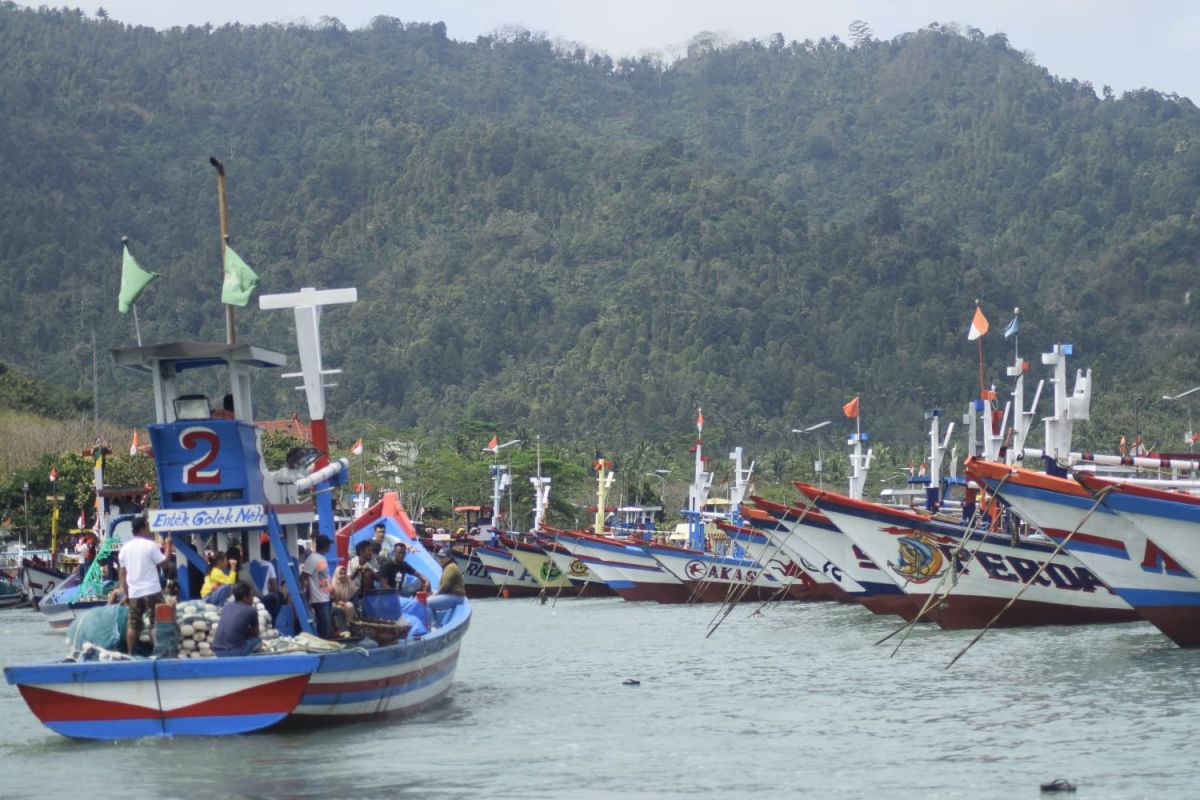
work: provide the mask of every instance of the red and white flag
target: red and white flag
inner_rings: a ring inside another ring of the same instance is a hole
[[[974,341],[979,339],[989,331],[989,324],[980,307],[977,305],[975,312],[968,334],[968,341]]]
[[[698,431],[702,432],[704,421],[702,411],[702,409],[698,409],[697,425]]]
[[[138,440],[138,434],[137,430],[133,430],[132,437],[129,454],[131,456],[136,456],[138,453],[138,449],[139,445]]]
[[[494,454],[498,454],[499,447],[498,436],[493,436],[488,445],[484,448],[484,452],[490,452]]]
[[[80,514],[78,518],[76,528],[79,529],[86,529],[86,522],[85,513],[83,509],[81,509]]]
[[[360,437],[354,444],[351,448],[351,453],[355,455],[362,455],[363,451],[363,441]]]
[[[49,473],[49,479],[52,483],[57,480],[57,471],[55,467],[52,467]]]

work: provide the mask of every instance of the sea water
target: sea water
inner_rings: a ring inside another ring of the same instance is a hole
[[[893,645],[873,643],[902,624],[856,606],[808,603],[740,606],[706,639],[716,607],[562,599],[542,604],[527,600],[476,600],[451,697],[437,708],[405,721],[362,723],[306,732],[114,742],[74,742],[48,731],[30,714],[14,687],[0,685],[0,796],[51,798],[387,797],[440,798],[756,798],[1035,798],[1041,783],[1065,776],[1078,786],[1077,799],[1200,796],[1200,763],[1193,751],[1200,729],[1200,651],[1179,650],[1147,623],[991,631],[950,669],[945,666],[975,635],[919,626],[893,658]],[[26,663],[62,657],[64,643],[34,611],[0,611],[0,663]]]

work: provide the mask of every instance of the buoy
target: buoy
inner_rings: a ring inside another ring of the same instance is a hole
[[[510,597],[510,593],[508,588],[507,587],[502,590],[502,594],[503,598],[507,599]]]
[[[1076,787],[1065,778],[1059,778],[1050,782],[1041,784],[1041,792],[1072,792],[1076,791]]]
[[[623,685],[630,686],[636,686],[640,685],[640,680],[630,678],[623,681]]]

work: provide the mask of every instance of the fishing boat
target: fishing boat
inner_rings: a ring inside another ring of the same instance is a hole
[[[22,587],[29,601],[35,605],[43,598],[68,579],[69,574],[61,571],[40,558],[27,558],[22,559],[18,575],[18,582]]]
[[[1116,513],[1125,522],[1134,526],[1163,552],[1170,554],[1175,561],[1192,574],[1200,574],[1200,497],[1182,492],[1118,481],[1079,471],[1075,477],[1082,485],[1097,497],[1105,508]],[[1193,462],[1193,470],[1200,468],[1200,463]],[[1150,569],[1156,569],[1161,565],[1152,563]]]
[[[979,459],[970,459],[965,466],[968,474],[998,496],[1023,519],[1057,542],[1064,542],[1068,550],[1141,615],[1183,648],[1200,646],[1200,581],[1134,524],[1130,524],[1077,481]]]
[[[814,507],[785,506],[755,496],[754,507],[767,514],[794,539],[802,542],[818,554],[828,575],[834,579],[851,599],[877,615],[899,615],[907,619],[915,617],[919,607],[871,558],[826,515]],[[780,534],[774,533],[771,538],[782,538]]]
[[[612,597],[616,593],[566,545],[559,538],[558,531],[543,526],[542,534],[538,540],[539,547],[553,562],[557,568],[570,582],[570,588],[561,592],[556,591],[555,596],[562,594],[578,597]]]
[[[5,667],[6,680],[17,687],[33,713],[51,730],[75,738],[116,739],[166,735],[227,735],[282,725],[314,725],[412,713],[440,700],[449,691],[472,610],[466,601],[434,614],[396,595],[377,605],[396,614],[377,623],[397,635],[389,644],[349,646],[315,638],[315,617],[304,598],[298,566],[299,540],[308,539],[316,510],[317,529],[337,542],[336,560],[345,560],[349,545],[364,527],[382,520],[392,536],[405,539],[422,572],[437,587],[442,571],[421,544],[394,495],[342,532],[335,530],[332,491],[345,483],[349,464],[344,460],[324,464],[328,450],[321,358],[318,321],[325,306],[356,301],[355,290],[303,290],[299,293],[260,297],[262,309],[294,309],[302,377],[314,433],[314,451],[298,451],[296,463],[271,472],[263,464],[260,429],[252,423],[251,370],[285,366],[284,354],[241,343],[181,343],[123,348],[113,351],[114,364],[152,376],[156,422],[149,427],[162,506],[146,513],[153,532],[171,542],[176,561],[180,600],[198,597],[205,543],[223,551],[229,544],[267,535],[277,574],[291,597],[275,624],[288,638],[278,652],[223,658],[131,657],[104,651],[100,659]],[[197,368],[226,369],[234,407],[232,419],[213,418],[207,396],[187,393],[180,382]],[[155,621],[169,626],[170,605],[156,608]],[[165,649],[171,637],[159,637]]]
[[[850,592],[861,593],[861,587],[808,545],[772,516],[754,506],[745,508],[746,525],[742,526],[729,525],[726,529],[731,538],[743,545],[749,554],[761,563],[777,561],[788,575],[799,569],[812,581],[819,592],[829,599],[844,603],[856,603]],[[727,523],[718,523],[724,527]]]
[[[1053,542],[1002,533],[927,516],[910,510],[858,500],[804,484],[796,486],[914,600],[944,629],[984,628],[989,622],[998,627],[1126,622],[1141,619],[1140,615],[1069,552],[1057,552]]]

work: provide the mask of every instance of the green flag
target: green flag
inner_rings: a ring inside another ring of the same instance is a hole
[[[251,296],[258,284],[259,279],[257,274],[226,244],[225,261],[225,273],[221,298],[223,303],[245,307],[249,302]]]
[[[128,313],[133,304],[145,288],[154,278],[158,277],[158,273],[146,271],[139,266],[126,245],[124,249],[121,284],[119,296],[118,309],[120,313]]]

